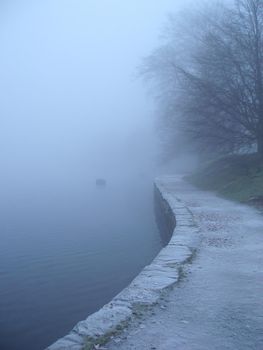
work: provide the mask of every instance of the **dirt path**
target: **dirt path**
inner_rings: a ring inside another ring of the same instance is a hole
[[[254,209],[219,198],[212,194],[197,190],[175,178],[165,178],[164,183],[170,194],[180,198],[191,210],[202,234],[202,243],[195,260],[187,269],[186,277],[168,294],[162,305],[155,308],[152,313],[136,324],[131,325],[120,337],[114,339],[105,347],[110,350],[128,350],[132,349],[141,350],[223,350],[227,349],[238,350],[263,349],[263,217]]]

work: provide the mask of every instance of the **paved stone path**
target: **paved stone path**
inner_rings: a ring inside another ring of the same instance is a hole
[[[138,323],[132,325],[119,337],[114,339],[105,347],[110,350],[227,350],[263,350],[263,217],[254,209],[222,199],[211,193],[200,191],[173,177],[163,178],[163,184],[171,194],[181,199],[191,210],[202,235],[202,243],[196,257],[187,269],[185,278],[168,294],[162,306],[158,306],[146,317]]]

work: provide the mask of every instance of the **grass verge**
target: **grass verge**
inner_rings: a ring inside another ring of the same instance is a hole
[[[256,204],[263,204],[263,162],[257,154],[251,154],[249,155],[233,155],[208,162],[204,164],[194,173],[185,177],[189,182],[205,190],[215,191],[220,195],[229,199],[241,202],[253,202]]]

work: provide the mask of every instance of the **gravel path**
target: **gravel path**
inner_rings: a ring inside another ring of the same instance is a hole
[[[171,194],[178,197],[187,205],[194,215],[195,220],[201,231],[202,237],[202,243],[195,259],[186,269],[186,275],[180,283],[167,295],[165,300],[143,319],[132,325],[119,337],[114,339],[105,347],[110,350],[177,350],[238,350],[263,349],[263,217],[254,209],[219,198],[213,194],[195,189],[174,177],[168,177],[162,181]]]

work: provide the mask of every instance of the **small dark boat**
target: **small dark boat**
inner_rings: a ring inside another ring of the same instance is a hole
[[[101,178],[100,178],[96,180],[96,186],[99,187],[105,187],[106,185],[106,180]]]

